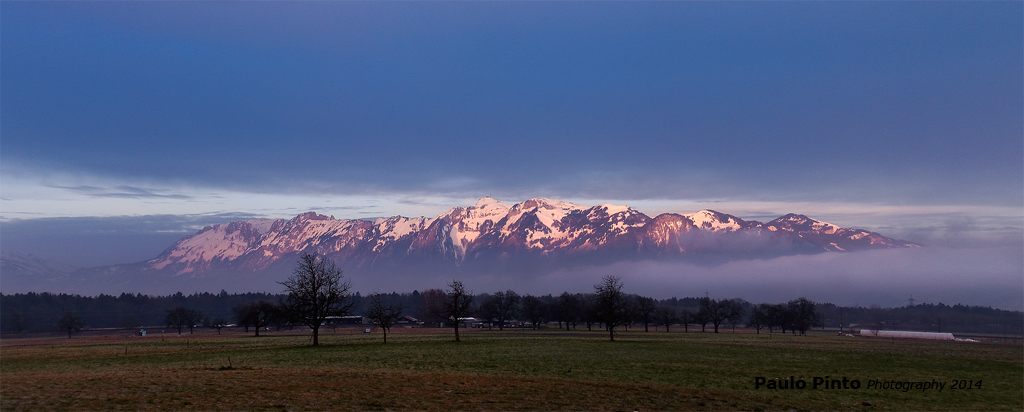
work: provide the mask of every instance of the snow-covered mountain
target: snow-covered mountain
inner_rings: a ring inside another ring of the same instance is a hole
[[[622,260],[706,258],[710,256],[765,256],[804,253],[853,251],[867,249],[914,247],[918,245],[859,229],[849,229],[814,220],[802,215],[788,214],[770,222],[745,221],[735,216],[710,210],[687,214],[663,214],[652,218],[627,206],[604,204],[588,207],[550,199],[536,198],[510,206],[486,196],[471,207],[456,207],[436,217],[410,218],[399,216],[374,221],[338,219],[308,212],[287,220],[248,220],[207,227],[195,234],[179,241],[157,257],[136,265],[143,272],[163,272],[177,276],[202,277],[211,272],[235,271],[258,272],[285,263],[282,267],[293,264],[300,253],[313,252],[331,257],[346,269],[382,271],[416,267],[422,270],[467,267],[500,267],[526,263],[553,266],[577,263],[599,263]]]
[[[538,197],[511,206],[486,196],[470,207],[456,207],[435,217],[389,217],[373,221],[338,219],[308,211],[290,219],[256,219],[209,226],[177,242],[153,259],[137,263],[89,268],[72,268],[28,256],[6,253],[0,257],[5,285],[19,289],[100,293],[124,290],[156,294],[185,290],[277,290],[303,252],[315,252],[335,260],[345,273],[362,283],[402,289],[387,279],[429,278],[440,284],[456,276],[537,276],[564,268],[596,266],[623,262],[679,260],[699,264],[714,264],[738,259],[769,258],[787,255],[914,247],[918,245],[859,229],[848,229],[791,213],[769,222],[748,221],[710,209],[687,214],[665,213],[653,218],[627,206],[602,204],[590,207]]]

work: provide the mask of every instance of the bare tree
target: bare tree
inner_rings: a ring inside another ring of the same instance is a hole
[[[699,324],[702,328],[701,332],[705,332],[707,324],[711,322],[711,317],[710,308],[706,309],[702,302],[702,304],[698,311],[693,314],[692,322],[695,324]],[[707,297],[702,299],[708,299]]]
[[[704,297],[699,300],[699,309],[697,315],[697,322],[703,322],[702,327],[702,332],[704,332],[707,323],[711,323],[715,324],[715,329],[717,333],[717,324],[715,321],[714,317],[716,309],[716,301],[711,299],[708,297]]]
[[[270,325],[280,313],[280,310],[273,304],[264,300],[239,305],[235,309],[236,316],[239,324],[243,324],[249,326],[253,326],[255,330],[255,337],[259,337],[260,330]]]
[[[580,319],[586,326],[588,331],[592,331],[592,326],[596,323],[600,323],[596,294],[583,294],[583,295],[580,301],[582,310]]]
[[[583,300],[578,295],[574,295],[564,291],[557,299],[552,310],[552,314],[559,323],[564,322],[568,331],[571,324],[574,330],[576,325],[583,319],[585,306]]]
[[[27,330],[28,324],[25,317],[21,312],[17,311],[13,311],[9,313],[10,328],[15,332],[21,332]]]
[[[646,332],[649,332],[648,327],[649,324],[654,324],[656,307],[653,299],[649,297],[637,296],[635,308],[637,320],[643,323]]]
[[[178,329],[179,336],[182,332],[182,330],[187,324],[187,316],[184,314],[189,310],[183,307],[178,307],[168,311],[165,316],[164,322],[166,326]]]
[[[456,342],[460,342],[459,327],[463,318],[467,317],[470,313],[472,302],[472,297],[471,293],[467,293],[463,285],[460,281],[454,280],[448,284],[449,290],[446,294],[446,298],[441,309],[441,316],[453,323],[454,327]]]
[[[610,340],[614,341],[614,328],[629,322],[630,306],[627,298],[622,291],[623,284],[619,277],[609,275],[602,278],[601,282],[594,285],[595,291],[595,309],[594,314],[597,320],[604,324],[609,333]]]
[[[476,318],[482,323],[486,323],[486,325],[489,330],[493,329],[493,325],[497,323],[495,318],[496,314],[496,308],[497,304],[490,294],[486,293],[482,293],[475,296],[475,300],[478,302],[472,310]]]
[[[427,324],[439,326],[446,318],[444,315],[444,308],[447,297],[445,292],[440,289],[429,289],[420,294],[422,303],[416,315]]]
[[[321,257],[316,254],[303,253],[292,275],[285,282],[280,282],[287,290],[288,296],[284,303],[285,312],[290,319],[311,328],[313,333],[313,346],[318,346],[318,331],[328,317],[350,315],[353,304],[348,293],[352,283],[342,280],[342,273],[331,260]]]
[[[183,307],[177,307],[174,309],[169,310],[165,316],[165,324],[170,327],[175,327],[178,331],[179,335],[182,333],[182,329],[186,327],[190,328],[190,334],[194,332],[194,327],[203,320],[203,316],[201,312]]]
[[[690,310],[686,309],[682,309],[677,312],[678,318],[679,323],[684,326],[684,332],[688,332],[688,325],[694,323],[696,318],[695,314]]]
[[[724,324],[737,321],[742,317],[743,311],[742,306],[735,302],[727,299],[715,300],[705,297],[700,300],[700,312],[699,316],[704,316],[701,320],[705,319],[713,325],[714,329],[714,333],[719,333],[719,327]]]
[[[747,322],[747,326],[755,329],[758,335],[760,330],[769,325],[769,311],[770,305],[765,303],[760,304],[752,307],[750,316]]]
[[[365,316],[370,319],[372,323],[382,329],[384,338],[384,343],[387,344],[387,333],[396,321],[401,315],[403,308],[401,304],[383,304],[381,293],[375,293],[370,296],[369,306],[365,312]]]
[[[511,290],[503,292],[498,292],[488,297],[483,303],[482,308],[485,317],[492,318],[498,322],[499,330],[503,330],[505,322],[518,316],[520,297],[517,293]]]
[[[775,305],[770,305],[767,312],[769,321],[768,320],[769,333],[773,333],[773,327],[779,327],[784,334],[791,324],[791,314],[786,305],[780,304]]]
[[[244,327],[244,332],[247,333],[249,332],[250,323],[252,319],[248,316],[246,304],[240,304],[233,307],[233,312],[235,323],[240,326]]]
[[[539,298],[531,295],[526,295],[522,300],[522,313],[525,318],[529,320],[534,330],[536,330],[539,326],[548,315],[549,310],[549,306]]]
[[[271,318],[270,326],[273,326],[279,332],[287,326],[291,331],[293,324],[289,318],[283,303],[280,299],[278,303],[273,305],[274,312]]]
[[[790,322],[790,327],[795,331],[799,331],[803,336],[809,328],[821,325],[816,312],[815,303],[805,298],[801,298],[788,302],[786,310],[789,314]]]
[[[734,334],[736,325],[742,321],[745,315],[745,310],[742,304],[742,300],[736,299],[728,300],[724,299],[719,302],[720,310],[724,310],[726,313],[726,318],[725,323],[731,325]]]
[[[671,325],[678,321],[678,317],[675,309],[671,307],[667,306],[662,306],[655,309],[654,317],[658,325],[664,325],[666,328],[666,332],[669,332],[670,325]]]
[[[194,334],[194,327],[199,326],[205,317],[201,311],[195,310],[191,310],[190,314],[191,318],[189,320],[188,325],[190,330],[190,334]]]
[[[68,311],[63,314],[59,319],[57,323],[57,328],[61,330],[67,331],[69,340],[73,332],[79,332],[84,326],[84,322],[79,316],[72,312]]]
[[[221,335],[221,329],[227,326],[227,322],[221,318],[217,318],[212,320],[210,327],[212,327],[216,329],[219,335],[220,333]]]

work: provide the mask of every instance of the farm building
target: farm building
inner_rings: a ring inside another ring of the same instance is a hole
[[[325,324],[342,325],[360,325],[369,323],[361,316],[354,316],[328,316],[325,320]]]
[[[860,331],[860,336],[877,337],[904,338],[933,339],[938,340],[955,340],[953,333],[926,332],[904,331],[880,330],[862,329]]]
[[[421,325],[424,323],[413,317],[405,315],[400,317],[395,321],[395,325],[405,326],[412,325]]]

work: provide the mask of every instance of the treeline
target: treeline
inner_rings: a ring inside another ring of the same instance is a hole
[[[935,304],[923,304],[894,308],[840,307],[830,303],[814,303],[803,298],[780,304],[755,304],[739,299],[716,299],[692,297],[659,300],[634,294],[625,294],[618,326],[648,330],[676,328],[713,332],[722,328],[749,327],[759,331],[798,331],[816,327],[887,329],[963,333],[985,333],[1024,336],[1024,313],[976,306]],[[134,294],[87,296],[44,293],[0,294],[0,330],[7,332],[60,330],[62,318],[74,313],[85,328],[190,327],[189,322],[199,326],[222,326],[227,323],[247,325],[246,311],[263,302],[264,317],[259,326],[289,327],[282,317],[273,320],[271,307],[284,301],[288,295],[259,293],[230,294],[222,290],[218,293],[177,294],[165,296]],[[550,323],[552,327],[571,329],[604,327],[595,293],[563,293],[559,295],[521,295],[511,290],[472,295],[467,315],[476,317],[476,327],[534,327]],[[438,288],[422,292],[378,294],[379,307],[401,308],[400,314],[413,317],[430,326],[449,326],[431,305],[444,299],[445,292]],[[371,298],[356,293],[349,296],[353,315],[367,316]],[[174,312],[185,308],[193,313]]]
[[[177,308],[186,308],[202,313],[204,320],[217,318],[230,319],[236,306],[261,300],[274,301],[281,299],[284,295],[259,293],[230,294],[222,290],[219,294],[201,293],[185,295],[180,292],[167,296],[153,296],[123,293],[118,296],[102,294],[94,297],[64,294],[38,293],[0,294],[0,331],[40,331],[55,330],[58,320],[68,312],[80,318],[86,328],[134,328],[142,326],[165,326],[168,313]]]
[[[825,326],[836,327],[841,323],[846,327],[851,325],[855,328],[904,330],[931,332],[975,333],[1000,334],[1018,336],[1024,335],[1024,313],[979,306],[935,304],[927,303],[894,308],[864,307],[840,307],[829,303],[818,305],[818,310]]]

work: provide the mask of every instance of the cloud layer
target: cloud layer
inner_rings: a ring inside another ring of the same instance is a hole
[[[365,3],[26,3],[8,4],[3,17],[3,158],[6,176],[17,176],[15,168],[148,180],[223,191],[345,195],[395,193],[426,195],[632,199],[720,198],[787,201],[817,199],[846,202],[1020,205],[1023,200],[1022,73],[1020,3],[708,3],[584,4],[536,3],[385,4]],[[124,190],[108,195],[143,196],[161,195]]]
[[[971,304],[1017,310],[1024,310],[1024,251],[1017,245],[1000,248],[966,249],[936,248],[906,249],[790,256],[764,260],[745,260],[716,265],[697,265],[682,263],[622,263],[604,267],[592,267],[561,271],[533,279],[519,287],[534,293],[549,293],[563,290],[586,292],[605,275],[622,276],[628,291],[660,298],[709,295],[715,298],[741,298],[754,302],[783,302],[800,297],[843,305],[895,307],[904,305],[911,296],[919,303]],[[498,279],[480,280],[476,288],[499,290]]]

